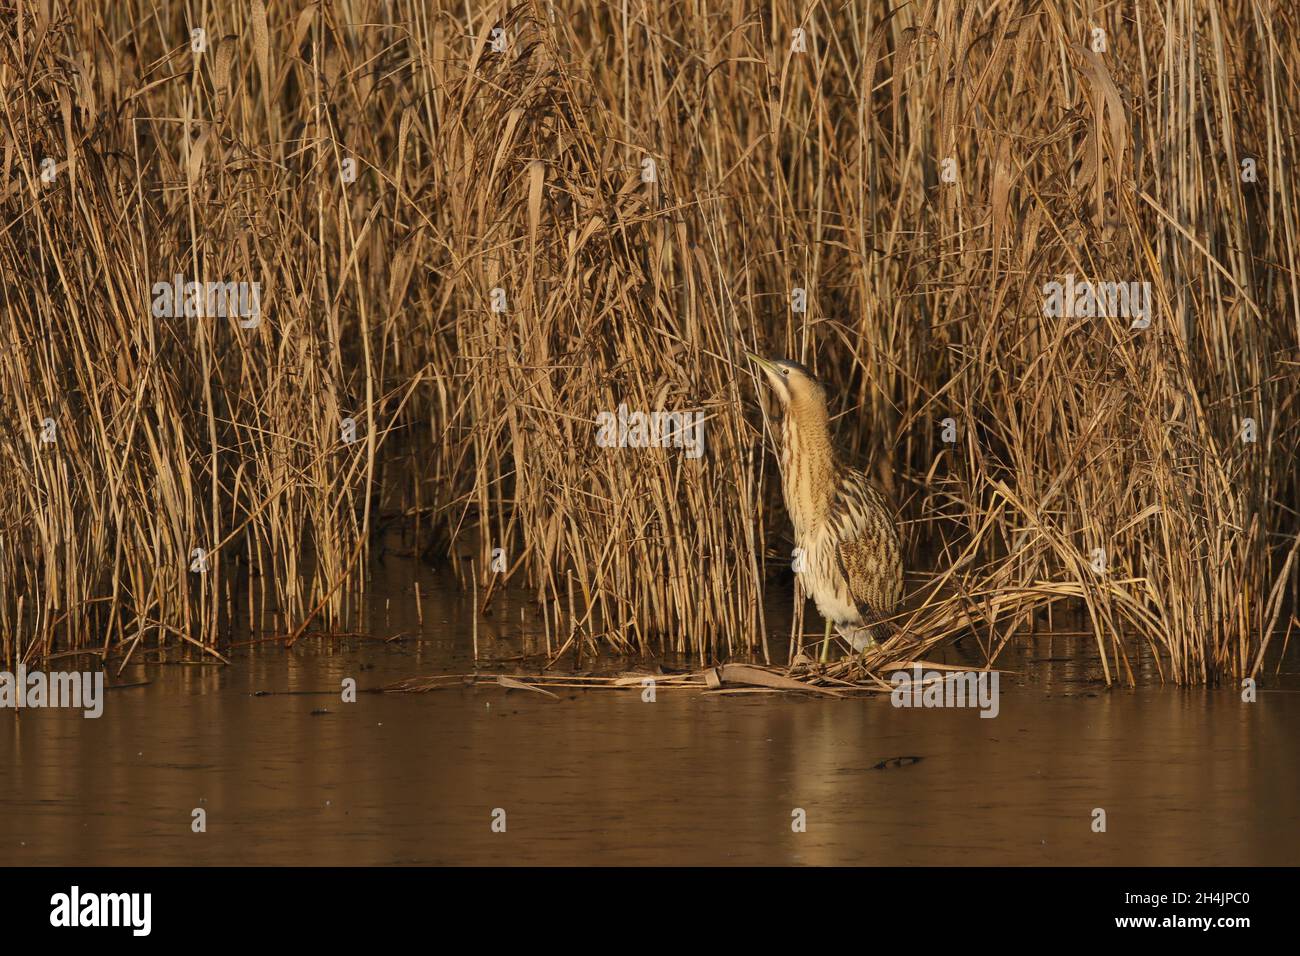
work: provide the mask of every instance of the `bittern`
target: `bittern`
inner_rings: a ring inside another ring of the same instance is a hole
[[[826,623],[821,658],[827,660],[832,626],[857,651],[870,650],[894,631],[888,619],[902,598],[903,574],[900,539],[891,511],[882,494],[870,483],[865,474],[842,463],[832,443],[826,390],[809,369],[793,361],[771,360],[747,353],[765,374],[782,407],[780,463],[784,501],[794,527],[796,562],[805,593],[810,594]]]

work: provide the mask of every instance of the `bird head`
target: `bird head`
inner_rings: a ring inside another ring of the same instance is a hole
[[[814,374],[806,367],[799,363],[787,360],[766,359],[753,353],[745,353],[763,371],[784,410],[793,410],[797,413],[807,410],[819,409],[824,411],[826,404],[825,390]]]

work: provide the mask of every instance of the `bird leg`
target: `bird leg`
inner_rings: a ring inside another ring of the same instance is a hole
[[[825,633],[820,656],[820,662],[825,663],[828,661],[832,624],[831,620],[827,618],[825,628]]]

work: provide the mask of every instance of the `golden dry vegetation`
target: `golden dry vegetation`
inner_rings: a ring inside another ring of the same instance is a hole
[[[768,629],[762,598],[790,557],[768,425],[742,347],[803,359],[829,383],[841,444],[898,502],[916,575],[905,626],[932,643],[973,628],[992,653],[1045,604],[1081,605],[1112,680],[1129,681],[1149,650],[1166,680],[1197,682],[1257,672],[1288,631],[1296,589],[1300,276],[1298,12],[1290,2],[967,2],[752,4],[637,0],[452,4],[389,0],[192,3],[0,0],[0,620],[6,661],[93,647],[120,659],[160,640],[217,656],[236,625],[289,634],[347,623],[381,526],[406,522],[434,554],[476,553],[449,567],[466,581],[533,588],[558,646],[575,629],[615,650],[784,656],[788,637]],[[706,454],[597,447],[593,421],[617,406],[705,412]],[[1065,276],[1150,284],[1151,319],[1044,315],[1044,284]],[[260,320],[154,315],[155,283],[186,280],[260,283]],[[494,547],[507,557],[505,576],[488,571]]]

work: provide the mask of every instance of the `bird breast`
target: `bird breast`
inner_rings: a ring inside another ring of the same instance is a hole
[[[804,561],[800,578],[804,592],[812,598],[822,616],[837,623],[861,624],[861,614],[852,597],[840,566],[837,544],[827,525],[822,525],[800,538],[796,536],[796,546],[800,548]]]

